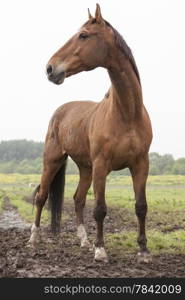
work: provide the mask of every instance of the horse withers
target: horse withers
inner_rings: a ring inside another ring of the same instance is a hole
[[[89,13],[89,19],[69,41],[51,57],[46,68],[48,79],[55,84],[62,84],[66,78],[83,71],[88,71],[100,67],[107,69],[111,83],[111,87],[102,102],[76,101],[67,103],[58,108],[51,119],[46,137],[41,182],[34,194],[36,206],[36,218],[31,230],[30,243],[36,243],[40,224],[41,211],[48,197],[51,204],[52,217],[51,224],[53,232],[59,232],[62,206],[64,196],[65,172],[67,157],[70,156],[79,168],[80,180],[74,196],[75,209],[77,221],[77,234],[81,242],[81,247],[89,247],[88,237],[84,226],[83,211],[85,205],[87,192],[92,182],[95,196],[94,218],[96,222],[95,261],[107,261],[107,255],[104,247],[103,224],[107,211],[105,196],[106,177],[113,170],[120,170],[128,167],[132,176],[136,202],[135,207],[138,223],[138,242],[140,249],[138,255],[140,261],[149,262],[150,258],[145,231],[145,219],[147,211],[147,205],[145,191],[149,165],[148,153],[152,138],[152,131],[149,117],[143,103],[140,76],[132,52],[122,37],[102,16],[100,7],[97,3],[95,18]]]

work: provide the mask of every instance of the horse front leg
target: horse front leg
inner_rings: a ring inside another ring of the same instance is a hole
[[[103,224],[105,216],[106,216],[107,210],[105,199],[105,191],[106,177],[108,173],[107,171],[105,162],[101,159],[97,159],[93,164],[93,184],[95,199],[94,217],[96,222],[96,229],[97,231],[95,244],[95,261],[100,261],[105,262],[109,261],[104,247],[104,245]]]
[[[90,248],[90,244],[88,240],[86,230],[84,226],[83,210],[84,210],[86,199],[86,197],[88,190],[90,187],[92,180],[92,169],[80,168],[80,178],[78,186],[74,196],[75,209],[77,222],[77,235],[79,238],[81,242],[81,246],[82,248],[87,247],[85,248]]]
[[[135,209],[138,220],[139,229],[137,242],[138,242],[140,249],[138,253],[138,261],[147,263],[151,262],[152,259],[149,251],[147,248],[147,241],[145,229],[145,223],[147,211],[146,192],[146,183],[148,175],[149,164],[148,155],[147,156],[144,160],[143,157],[135,166],[131,168],[131,172],[133,181],[133,185],[134,189],[136,202],[135,207]]]

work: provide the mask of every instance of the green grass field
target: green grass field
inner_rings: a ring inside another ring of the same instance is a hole
[[[147,225],[148,246],[154,254],[162,253],[185,253],[185,176],[166,175],[164,176],[149,176],[147,186],[147,200],[148,204]],[[105,236],[107,245],[113,252],[121,253],[126,251],[131,252],[135,252],[138,246],[136,241],[137,237],[137,220],[135,214],[135,204],[131,178],[128,176],[121,176],[111,175],[107,177],[106,196],[108,208],[112,209],[117,211],[119,221],[115,218],[118,226],[126,227],[121,232],[110,234],[105,232]],[[23,200],[24,196],[31,194],[34,189],[29,187],[29,183],[33,183],[38,184],[40,180],[40,175],[28,175],[14,174],[8,175],[0,174],[0,215],[3,210],[3,199],[5,195],[9,197],[12,204],[16,206],[22,218],[31,223],[34,217],[31,204]],[[65,202],[70,204],[78,183],[78,175],[66,175]],[[90,206],[94,205],[92,186],[88,193],[87,205]],[[42,215],[42,223],[48,223],[48,213],[45,209]]]

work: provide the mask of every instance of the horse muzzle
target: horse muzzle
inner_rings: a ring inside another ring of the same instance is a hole
[[[46,68],[46,72],[47,74],[48,80],[58,85],[63,83],[66,76],[66,72],[63,70],[59,72],[60,73],[55,72],[54,67],[53,69],[52,65],[48,65]]]

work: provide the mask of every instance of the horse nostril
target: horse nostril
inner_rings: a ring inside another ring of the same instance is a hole
[[[52,66],[50,64],[47,68],[47,70],[46,70],[48,75],[51,75],[52,73]]]

